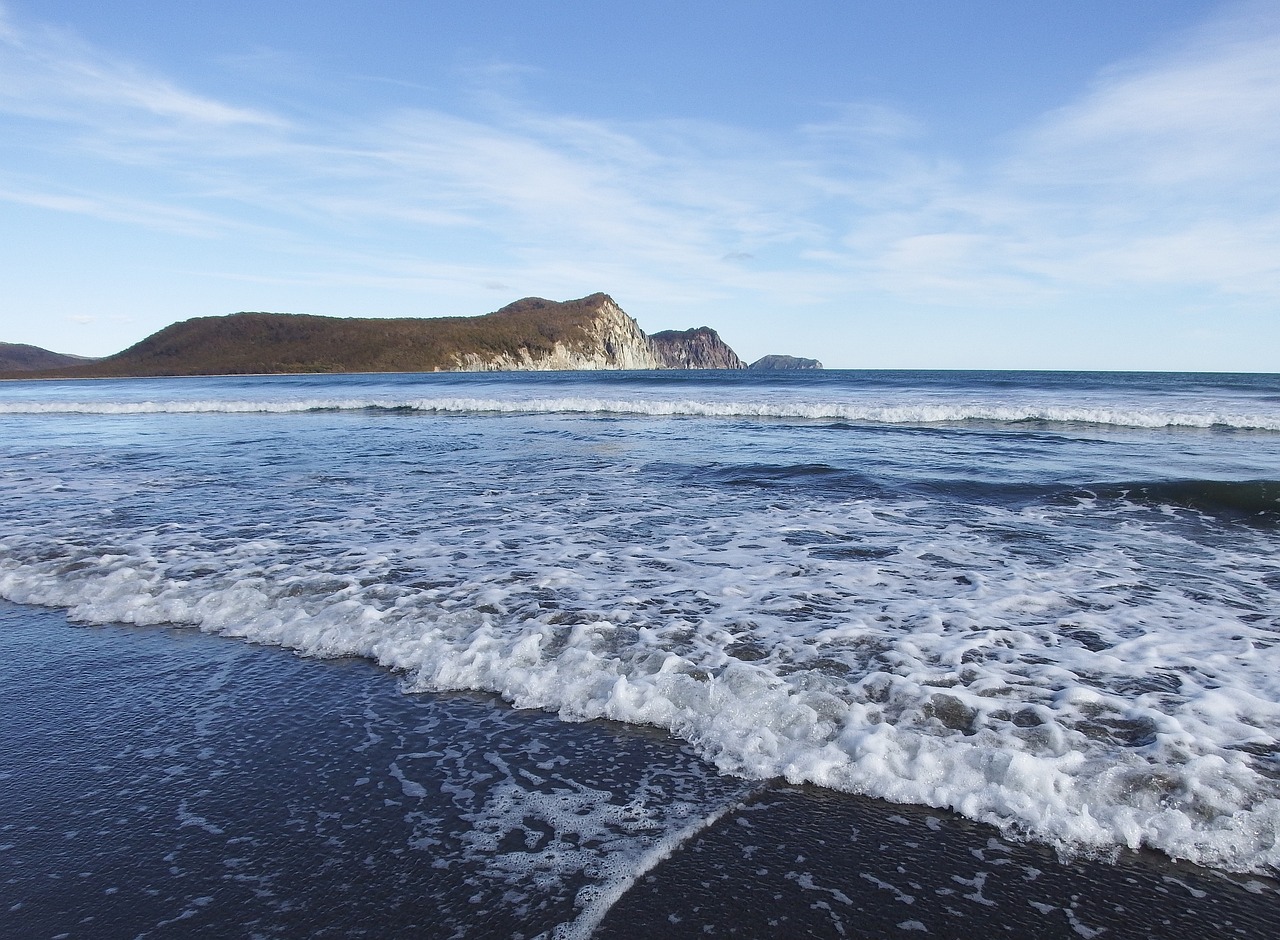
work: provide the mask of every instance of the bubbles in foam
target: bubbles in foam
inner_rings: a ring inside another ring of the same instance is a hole
[[[857,466],[867,486],[832,488],[829,473],[787,472],[787,467],[851,466],[843,444],[796,438],[788,427],[761,428],[747,444],[728,444],[703,422],[663,422],[617,430],[565,416],[561,398],[549,425],[521,417],[479,422],[431,415],[392,424],[383,416],[325,416],[260,432],[250,449],[222,449],[243,426],[192,417],[184,444],[149,456],[132,442],[76,465],[55,448],[5,475],[12,524],[0,535],[0,594],[15,601],[61,605],[82,621],[178,622],[322,656],[362,655],[402,672],[409,689],[491,689],[518,706],[551,710],[572,721],[603,717],[670,728],[726,772],[756,779],[779,777],[957,810],[1066,847],[1150,846],[1202,863],[1243,870],[1275,868],[1280,805],[1279,564],[1274,526],[1217,519],[1197,502],[1157,489],[1050,487],[1002,502],[995,466],[988,489],[930,495],[890,487],[875,460],[916,461],[933,438]],[[477,841],[532,838],[523,819],[544,819],[545,873],[575,863],[572,844],[604,832],[573,829],[577,803],[600,795],[547,794],[531,781],[498,795]],[[1049,467],[1068,441],[1017,439]],[[615,807],[591,826],[646,826]],[[725,459],[741,472],[678,474]],[[971,446],[974,465],[990,453],[954,435],[938,449]],[[1087,458],[1105,443],[1072,445]],[[40,489],[38,504],[18,499]]]
[[[181,532],[135,536],[132,544],[44,535],[5,539],[0,591],[11,600],[66,605],[79,620],[184,623],[323,656],[362,654],[406,673],[415,688],[493,689],[522,707],[550,708],[573,720],[600,716],[667,727],[694,742],[724,770],[752,777],[781,776],[913,802],[956,807],[972,816],[1009,822],[1063,843],[1153,845],[1216,864],[1274,864],[1275,782],[1266,753],[1280,720],[1272,627],[1245,625],[1217,598],[1194,597],[1181,585],[1140,580],[1141,556],[1131,547],[1093,543],[1066,560],[1010,548],[978,527],[947,535],[899,507],[845,507],[853,522],[822,510],[782,519],[738,513],[732,521],[711,519],[648,543],[608,547],[608,530],[566,530],[561,512],[530,504],[482,530],[486,542],[475,546],[476,526],[445,529],[411,544],[342,545],[340,524],[327,531],[332,550],[285,563],[298,550],[283,539],[260,538],[219,549]],[[829,560],[787,540],[798,531],[825,533],[827,540],[895,542],[896,554],[859,563]],[[1258,546],[1198,553],[1212,571],[1248,570]],[[1061,547],[1071,536],[1053,516],[1025,514],[1013,522]],[[1150,539],[1146,553],[1187,549],[1130,522],[1129,542]],[[1258,582],[1246,577],[1225,583],[1226,599],[1245,604]],[[400,584],[392,569],[411,572],[430,586]],[[186,576],[172,577],[165,560],[177,557]],[[655,510],[613,522],[636,525]]]

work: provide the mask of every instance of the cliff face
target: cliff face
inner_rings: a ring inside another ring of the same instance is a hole
[[[512,351],[495,354],[487,352],[463,352],[456,355],[454,369],[461,371],[647,370],[663,368],[648,339],[635,321],[624,312],[609,295],[597,294],[571,303],[584,305],[587,313],[571,334],[555,340],[547,347],[520,346]],[[537,298],[527,298],[487,316],[489,318],[537,320],[548,312],[563,305]]]
[[[650,336],[649,340],[660,363],[660,368],[673,369],[745,369],[745,364],[728,345],[721,340],[716,331],[707,326],[683,331],[663,331]]]

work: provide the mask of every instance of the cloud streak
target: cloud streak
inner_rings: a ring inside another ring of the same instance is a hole
[[[0,10],[0,118],[21,140],[8,167],[0,167],[0,199],[204,238],[252,238],[270,254],[297,259],[286,280],[404,285],[429,291],[446,282],[624,289],[646,298],[747,299],[762,309],[784,303],[830,304],[861,296],[909,305],[1034,307],[1082,292],[1198,289],[1269,303],[1280,301],[1280,20],[1264,13],[1211,23],[1163,54],[1106,71],[1081,96],[1005,139],[1003,154],[985,164],[968,163],[936,149],[918,120],[883,106],[854,102],[833,109],[831,120],[772,134],[691,121],[621,122],[550,113],[490,94],[482,110],[420,106],[360,114],[312,112],[302,118],[203,95],[53,30],[17,26]],[[279,279],[280,271],[232,271],[237,277]]]
[[[880,258],[879,273],[887,289],[919,292],[932,284],[958,301],[971,297],[1110,288],[1191,287],[1270,300],[1280,300],[1280,18],[1256,13],[1213,24],[1189,36],[1175,49],[1151,60],[1130,63],[1102,74],[1088,92],[1013,137],[1007,153],[989,168],[977,168],[978,183],[945,185],[935,197],[903,215],[872,217],[851,243],[870,253],[877,238],[888,246]]]
[[[7,112],[39,119],[105,122],[117,113],[147,114],[160,121],[173,121],[195,127],[276,126],[282,123],[276,117],[256,109],[233,106],[182,89],[164,78],[150,73],[133,64],[117,60],[63,32],[46,27],[20,31],[0,9],[0,101]]]

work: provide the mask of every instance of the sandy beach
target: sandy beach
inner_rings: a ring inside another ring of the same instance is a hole
[[[1,937],[207,936],[280,937],[791,936],[1092,937],[1275,936],[1280,886],[1266,878],[1229,876],[1171,862],[1153,853],[1064,863],[1044,847],[1005,841],[992,829],[950,814],[806,787],[723,778],[665,734],[605,722],[565,723],[543,713],[508,709],[486,696],[404,694],[393,676],[361,660],[320,661],[180,628],[73,625],[60,611],[0,604],[0,671],[6,693],[0,778]],[[635,826],[638,799],[681,811]]]

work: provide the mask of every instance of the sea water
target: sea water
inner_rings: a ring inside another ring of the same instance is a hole
[[[234,377],[0,383],[0,597],[65,609],[74,622],[188,626],[323,657],[363,657],[398,672],[405,691],[477,690],[572,723],[599,718],[667,730],[736,786],[777,779],[956,812],[1067,853],[1100,854],[1141,847],[1228,872],[1275,873],[1280,851],[1280,376],[1038,373],[706,372]],[[604,824],[646,831],[647,865],[715,813],[660,824],[625,801]],[[470,837],[499,839],[509,829],[497,803]]]

